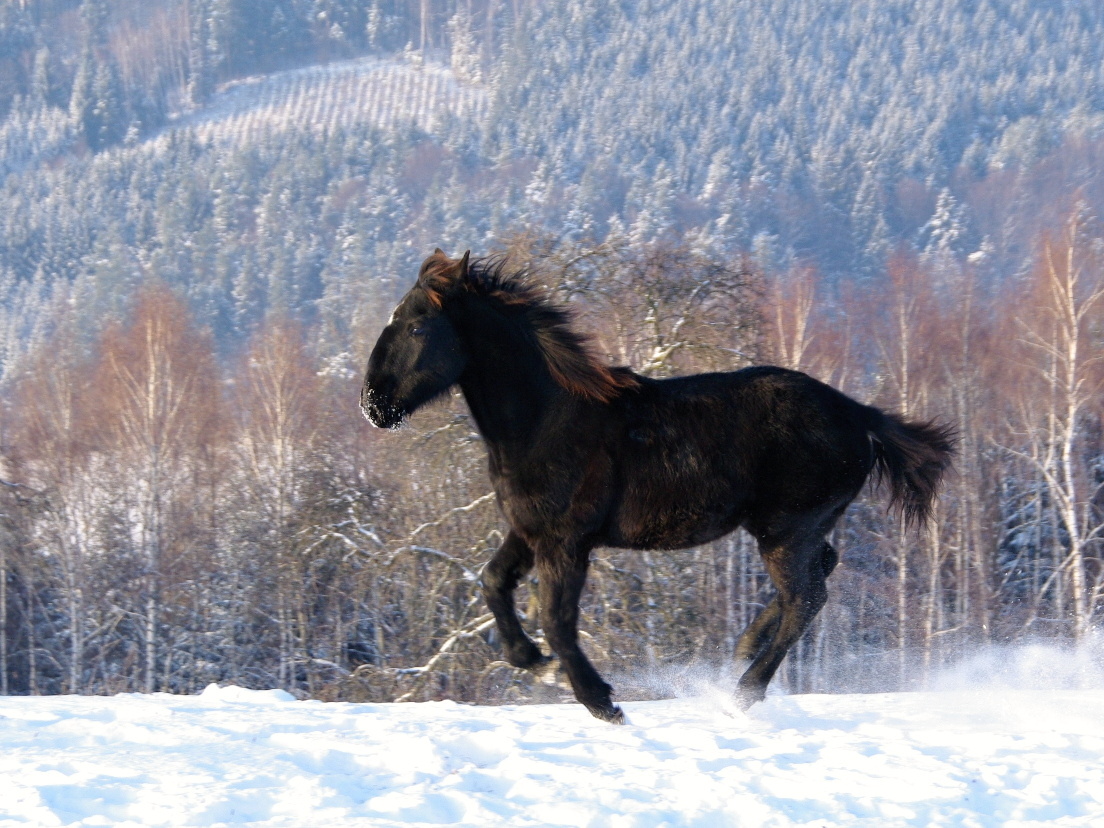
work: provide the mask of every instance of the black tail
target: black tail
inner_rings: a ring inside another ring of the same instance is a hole
[[[935,421],[921,422],[908,422],[895,415],[872,409],[869,428],[873,441],[875,457],[875,467],[879,482],[888,481],[891,495],[890,506],[900,511],[906,524],[922,524],[930,518],[934,500],[940,486],[944,472],[950,467],[958,432],[952,427]]]

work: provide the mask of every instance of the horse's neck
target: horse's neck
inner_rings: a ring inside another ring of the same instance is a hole
[[[532,439],[541,428],[550,393],[521,372],[515,374],[507,369],[496,375],[496,369],[469,371],[460,379],[460,386],[481,434],[488,442],[507,445]]]
[[[481,434],[487,442],[501,450],[508,450],[512,447],[525,448],[547,424],[547,411],[565,392],[552,381],[540,355],[531,343],[519,337],[516,341],[504,337],[492,342],[479,335],[468,343],[472,362],[459,380],[459,384]]]

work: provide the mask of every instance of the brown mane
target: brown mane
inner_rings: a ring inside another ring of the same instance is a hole
[[[459,274],[458,266],[459,262],[449,259],[438,247],[434,253],[423,262],[418,275],[418,283],[428,299],[435,307],[441,308],[443,300],[443,295],[449,288],[457,283]]]
[[[448,289],[459,285],[522,317],[554,380],[563,388],[576,395],[602,402],[608,402],[624,390],[637,387],[638,381],[629,369],[608,365],[593,352],[590,337],[573,329],[574,314],[553,300],[546,289],[536,284],[526,270],[506,272],[505,258],[498,256],[472,260],[465,275],[457,262],[435,252],[423,265],[420,281],[430,301],[439,307]]]

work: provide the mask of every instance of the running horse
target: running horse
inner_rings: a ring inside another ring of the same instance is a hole
[[[508,271],[501,259],[450,259],[439,248],[422,263],[416,284],[398,304],[371,353],[360,397],[361,411],[376,427],[395,428],[417,410],[458,384],[486,445],[491,483],[510,531],[481,574],[484,597],[495,618],[508,663],[535,671],[549,660],[521,626],[513,597],[520,580],[536,566],[541,626],[578,699],[597,719],[623,724],[623,711],[611,701],[611,689],[580,649],[577,630],[580,598],[593,548],[600,546],[635,549],[678,549],[708,543],[742,526],[754,537],[777,594],[739,637],[735,656],[751,662],[737,683],[736,700],[744,709],[763,698],[769,682],[788,652],[827,600],[826,580],[839,558],[826,536],[873,471],[888,484],[891,501],[909,523],[926,521],[953,451],[954,430],[937,422],[914,422],[860,403],[801,372],[761,365],[736,371],[654,379],[603,363],[572,324],[571,314],[522,273]]]

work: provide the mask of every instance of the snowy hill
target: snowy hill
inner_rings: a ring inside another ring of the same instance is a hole
[[[312,128],[323,134],[364,124],[385,128],[410,123],[432,133],[446,116],[480,119],[487,109],[487,92],[480,86],[458,80],[448,68],[433,64],[362,58],[243,79],[224,86],[204,109],[175,120],[170,130],[193,126],[199,140],[220,145],[246,145],[288,129]]]
[[[772,697],[746,715],[730,713],[714,698],[626,703],[630,725],[618,728],[595,721],[578,704],[491,708],[445,702],[418,704],[332,704],[294,701],[286,692],[211,687],[198,696],[10,697],[0,699],[0,826],[108,825],[129,826],[250,824],[267,826],[444,824],[471,826],[761,826],[1100,825],[1104,814],[1104,690],[983,690],[905,694]]]

